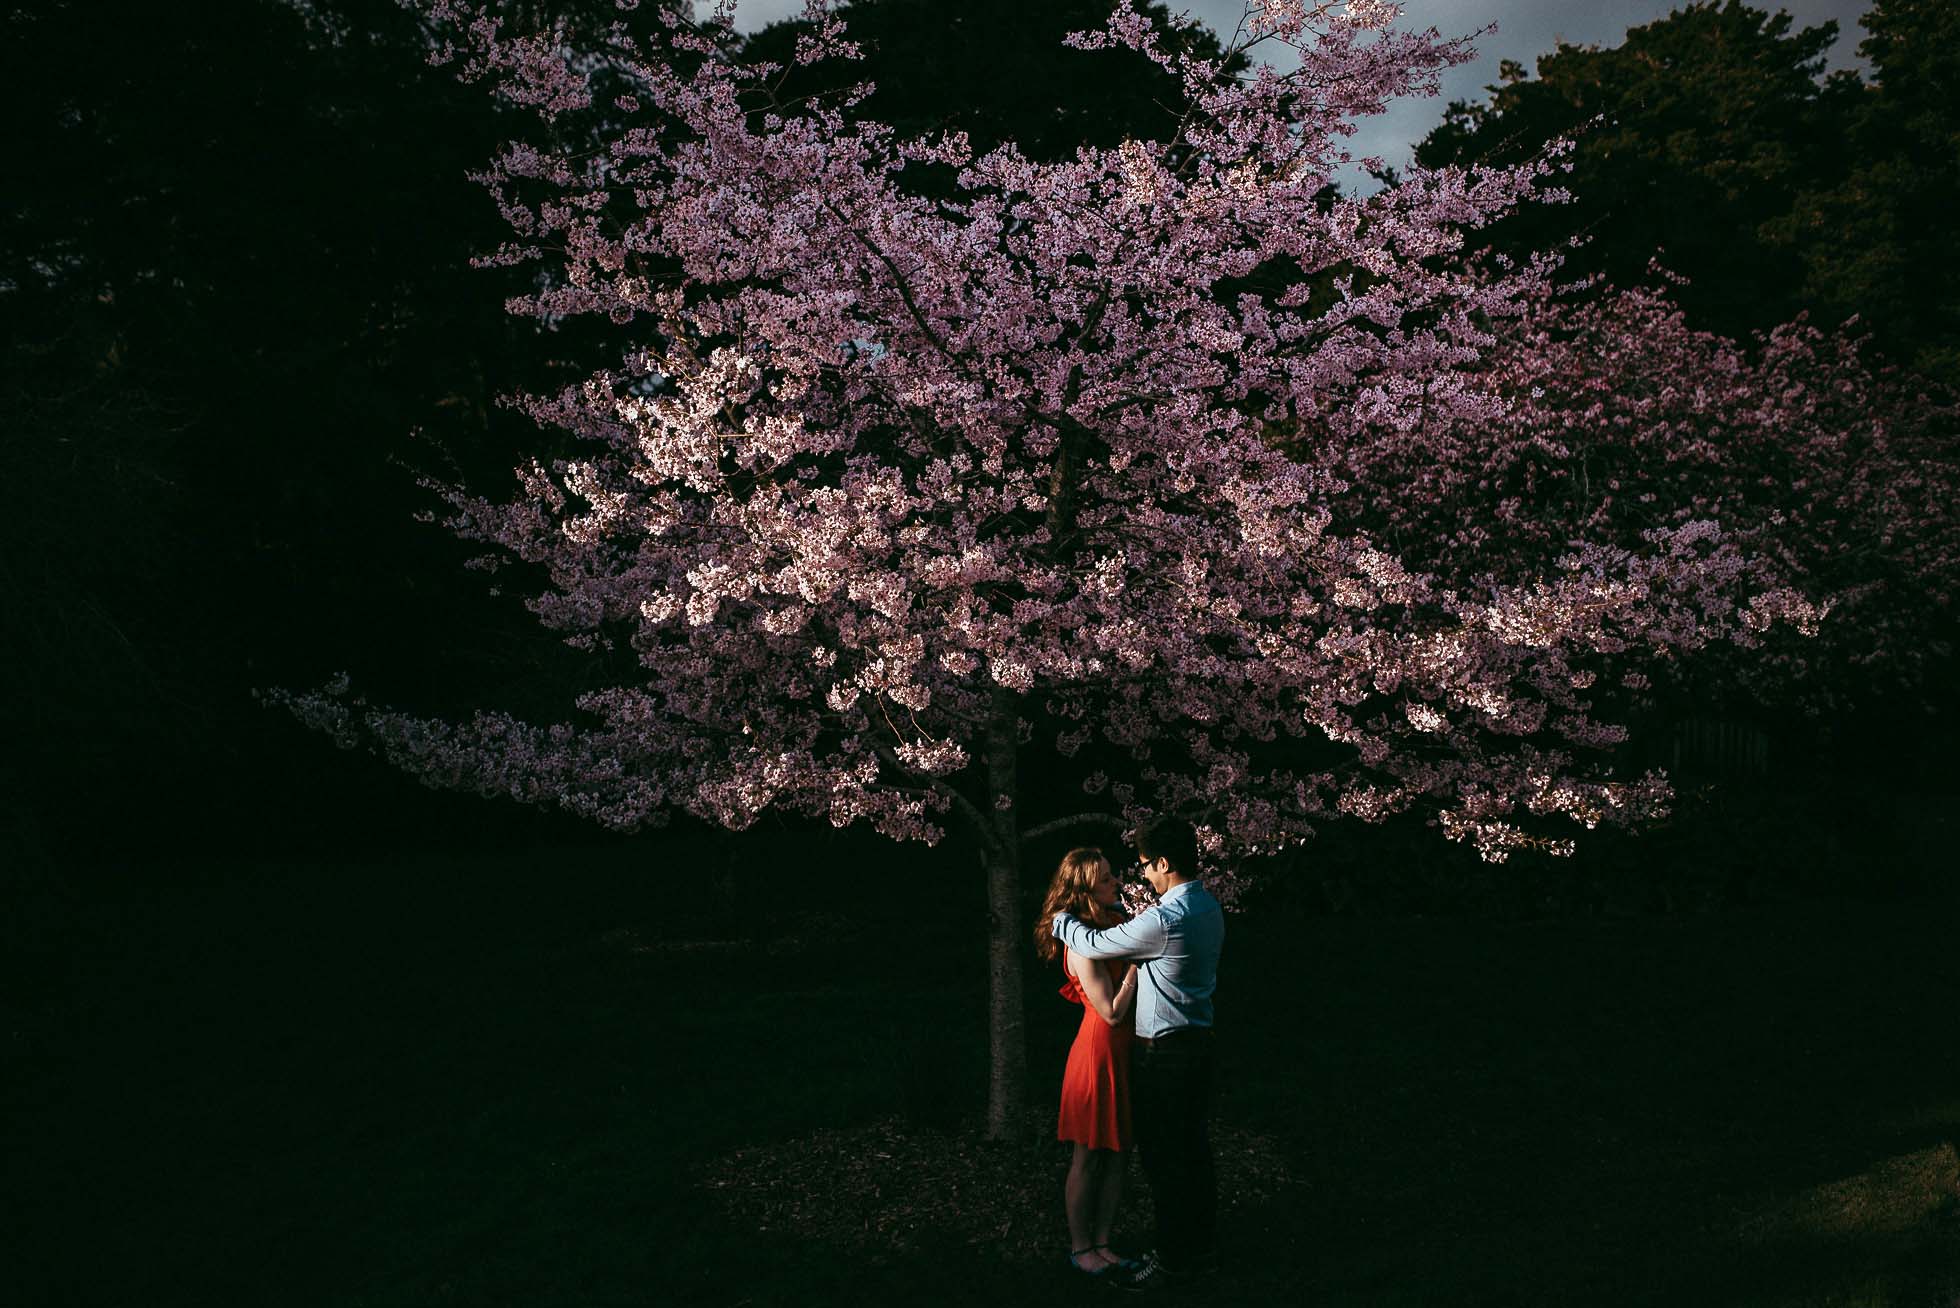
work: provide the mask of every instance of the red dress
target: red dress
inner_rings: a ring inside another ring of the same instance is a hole
[[[1060,1140],[1078,1142],[1097,1149],[1127,1149],[1132,1141],[1130,1096],[1128,1082],[1133,1023],[1126,1019],[1111,1027],[1090,1006],[1078,980],[1067,969],[1067,956],[1064,952],[1065,984],[1058,993],[1085,1009],[1067,1061],[1061,1089],[1058,1134]],[[1093,960],[1082,960],[1086,966],[1102,966]]]

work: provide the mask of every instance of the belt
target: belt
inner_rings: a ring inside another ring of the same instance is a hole
[[[1179,1043],[1197,1043],[1209,1041],[1213,1034],[1212,1028],[1208,1026],[1191,1026],[1187,1025],[1171,1029],[1156,1037],[1135,1037],[1135,1043],[1148,1047],[1159,1047]]]

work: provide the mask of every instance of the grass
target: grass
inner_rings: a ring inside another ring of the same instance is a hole
[[[975,1132],[985,1061],[977,894],[838,896],[818,881],[751,898],[724,874],[629,865],[619,850],[343,867],[262,863],[216,873],[121,876],[72,901],[59,930],[7,964],[5,1086],[8,1301],[36,1305],[676,1305],[1074,1302],[1082,1293],[1060,1273],[1059,1146],[984,1144]],[[1242,915],[1231,924],[1219,998],[1224,1072],[1217,1110],[1232,1273],[1213,1293],[1179,1292],[1178,1302],[1392,1305],[1717,1305],[1948,1308],[1960,1302],[1960,964],[1948,901],[1810,902],[1697,918],[1527,923]],[[1035,976],[1028,1005],[1038,1128],[1058,1080],[1073,1013]],[[1138,1194],[1118,1244],[1144,1242],[1147,1195]]]

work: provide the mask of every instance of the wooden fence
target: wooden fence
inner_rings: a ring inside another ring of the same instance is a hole
[[[1760,777],[1768,775],[1771,757],[1769,732],[1756,724],[1706,716],[1690,716],[1677,720],[1659,734],[1660,760],[1673,775],[1712,775],[1734,777]]]

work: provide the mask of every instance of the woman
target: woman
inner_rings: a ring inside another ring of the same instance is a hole
[[[1060,993],[1085,1009],[1063,1076],[1057,1138],[1075,1145],[1064,1194],[1072,1248],[1068,1258],[1075,1268],[1094,1277],[1126,1263],[1109,1248],[1110,1233],[1124,1181],[1131,1138],[1128,1080],[1137,969],[1118,962],[1097,962],[1065,949],[1051,934],[1052,920],[1063,911],[1101,929],[1122,923],[1119,885],[1101,851],[1082,847],[1067,854],[1058,867],[1035,926],[1036,950],[1044,960],[1062,959],[1067,980]]]

